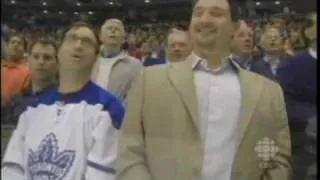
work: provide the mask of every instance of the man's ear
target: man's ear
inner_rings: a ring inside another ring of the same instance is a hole
[[[258,44],[261,48],[265,49],[265,36],[266,35],[262,34],[259,40]]]
[[[126,41],[127,35],[125,31],[123,31],[122,35],[121,44],[124,44]]]
[[[232,34],[231,39],[233,39],[234,35],[235,32],[239,29],[241,24],[239,20],[237,21],[232,23]]]
[[[104,43],[102,36],[102,29],[99,34],[99,37],[100,43]]]
[[[233,32],[234,32],[238,29],[240,28],[240,21],[239,20],[235,22],[233,22]]]
[[[309,40],[311,39],[310,35],[311,31],[310,33],[311,28],[306,28],[303,33],[304,33],[305,37]]]
[[[126,38],[128,34],[124,31],[123,32],[123,36],[122,34],[123,38],[123,39],[127,39]]]

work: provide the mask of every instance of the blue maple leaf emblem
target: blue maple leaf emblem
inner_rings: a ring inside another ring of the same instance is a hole
[[[59,152],[58,142],[55,133],[50,133],[42,140],[37,150],[35,151],[29,149],[29,154],[27,163],[28,167],[29,180],[60,180],[67,175],[74,162],[75,156],[75,151],[71,150],[66,150]]]

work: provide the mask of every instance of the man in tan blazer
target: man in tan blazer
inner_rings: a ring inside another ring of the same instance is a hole
[[[233,32],[237,24],[236,7],[233,0],[198,0],[195,6],[190,26],[190,36],[193,43],[193,52],[185,61],[162,66],[148,68],[143,70],[137,83],[129,94],[127,118],[121,130],[117,174],[117,180],[289,180],[291,171],[291,153],[287,117],[281,88],[275,83],[261,76],[244,70],[230,59],[230,43]]]

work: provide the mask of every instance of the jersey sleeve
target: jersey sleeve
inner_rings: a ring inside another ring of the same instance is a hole
[[[7,180],[19,180],[23,179],[24,174],[25,170],[25,160],[24,156],[25,156],[24,152],[25,146],[25,134],[27,127],[27,120],[25,112],[23,113],[22,113],[19,119],[19,122],[16,129],[13,132],[5,153],[3,159],[1,171],[1,178]]]
[[[92,144],[88,154],[87,163],[86,176],[85,174],[87,180],[115,180],[115,165],[117,156],[118,140],[118,134],[117,129],[113,126],[111,118],[107,111],[102,111],[93,121],[97,122],[95,126],[93,126],[92,133]]]

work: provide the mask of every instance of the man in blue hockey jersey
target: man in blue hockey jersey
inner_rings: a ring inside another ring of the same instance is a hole
[[[48,91],[30,103],[26,110],[21,114],[17,128],[13,134],[4,157],[1,172],[1,177],[6,180],[38,179],[57,180],[101,180],[115,180],[115,162],[117,155],[117,141],[118,133],[124,114],[124,108],[120,101],[114,96],[99,87],[90,81],[92,67],[95,62],[99,47],[98,39],[92,28],[88,25],[84,23],[76,23],[66,30],[63,35],[61,45],[58,50],[59,72],[59,86]]]

